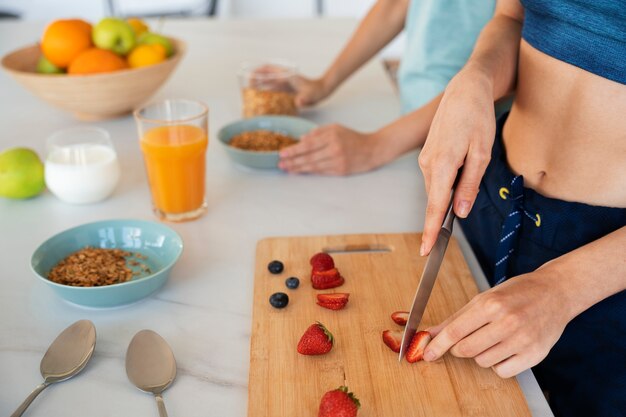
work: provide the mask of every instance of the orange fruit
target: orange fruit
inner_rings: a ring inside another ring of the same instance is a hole
[[[159,44],[152,44],[148,45],[145,45],[139,45],[132,50],[127,59],[130,66],[132,68],[142,67],[156,64],[166,60],[166,50],[164,46]]]
[[[55,20],[47,26],[41,40],[41,49],[44,55],[51,63],[60,68],[65,68],[82,52],[88,49],[92,46],[91,33],[91,26],[88,22],[78,19]]]
[[[68,68],[68,74],[73,75],[80,75],[110,72],[128,68],[126,61],[111,51],[97,48],[90,48],[79,55],[72,61]]]
[[[139,36],[143,33],[149,30],[149,28],[147,24],[142,20],[138,18],[130,18],[126,21],[130,24],[134,31],[136,36],[138,37]]]

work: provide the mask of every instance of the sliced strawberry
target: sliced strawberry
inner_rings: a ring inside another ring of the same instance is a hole
[[[403,333],[403,331],[393,330],[385,330],[382,334],[383,342],[393,351],[399,354],[400,350]]]
[[[320,402],[318,417],[356,417],[360,404],[358,399],[347,387],[343,386],[325,393]]]
[[[344,308],[348,302],[350,293],[329,293],[327,294],[317,294],[317,304],[325,308],[333,310],[340,310]]]
[[[397,311],[391,314],[392,321],[393,320],[396,324],[404,326],[407,322],[409,314],[409,312],[403,311]]]
[[[311,277],[312,284],[313,288],[318,289],[326,289],[338,287],[344,283],[344,278],[341,276],[336,268],[325,271],[313,271]]]
[[[334,342],[334,336],[328,331],[324,325],[319,322],[316,322],[307,329],[301,338],[297,346],[297,350],[300,354],[307,355],[319,355],[327,353],[332,349]]]
[[[432,338],[429,332],[425,331],[417,331],[413,337],[410,343],[406,353],[406,358],[409,363],[412,363],[420,361],[423,359],[424,350]]]
[[[326,271],[334,268],[335,267],[333,258],[329,254],[322,252],[316,254],[310,259],[310,263],[312,267],[313,271]]]

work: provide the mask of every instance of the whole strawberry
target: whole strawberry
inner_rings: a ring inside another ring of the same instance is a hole
[[[355,417],[361,404],[352,392],[348,392],[348,387],[342,386],[334,390],[326,392],[321,400],[318,415],[318,417]]]
[[[334,342],[334,337],[322,323],[316,322],[307,329],[301,338],[297,346],[297,350],[300,354],[307,355],[319,355],[327,353],[332,349]]]

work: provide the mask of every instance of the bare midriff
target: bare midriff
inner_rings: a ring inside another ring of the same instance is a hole
[[[523,175],[526,186],[548,197],[608,207],[626,207],[626,85],[596,75],[542,53],[523,41],[520,49],[518,81],[515,101],[503,130],[503,136],[510,168],[517,174]]]

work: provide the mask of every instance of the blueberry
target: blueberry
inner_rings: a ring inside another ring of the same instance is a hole
[[[270,273],[275,274],[279,274],[283,272],[284,267],[283,263],[277,260],[272,260],[268,265],[268,269]]]
[[[272,294],[269,299],[270,304],[274,307],[280,309],[286,307],[289,301],[289,298],[287,294],[281,292],[277,292],[277,293]]]
[[[296,277],[291,277],[287,279],[286,278],[285,285],[290,289],[294,289],[298,288],[300,282],[298,278]]]

